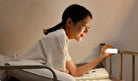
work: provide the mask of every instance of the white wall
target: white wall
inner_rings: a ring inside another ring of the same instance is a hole
[[[86,62],[98,57],[99,49],[99,44],[102,42],[108,43],[120,49],[122,49],[134,51],[138,51],[138,47],[137,49],[138,43],[138,39],[136,35],[138,34],[137,30],[138,22],[137,24],[138,18],[138,10],[135,10],[138,8],[137,3],[138,5],[138,0],[57,0],[59,1],[53,0],[1,0],[0,5],[0,54],[8,55],[19,54],[26,50],[28,48],[32,45],[43,36],[43,32],[42,29],[51,27],[57,24],[61,21],[61,17],[63,12],[65,8],[71,4],[76,3],[77,3],[84,6],[92,12],[93,16],[92,26],[89,32],[89,33],[82,42],[79,42],[73,41],[70,43],[69,52],[72,57],[73,61],[76,63],[82,62]],[[123,78],[127,81],[131,81],[131,56],[124,56],[123,74]],[[117,77],[119,76],[119,56],[117,55],[113,57],[113,75]],[[136,70],[136,78],[138,74],[138,73],[137,69]],[[138,62],[135,67],[138,68]],[[136,63],[137,61],[138,59],[136,56]],[[138,80],[138,78],[135,79]]]

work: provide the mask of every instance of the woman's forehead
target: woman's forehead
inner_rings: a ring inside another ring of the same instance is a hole
[[[91,21],[91,20],[90,16],[88,16],[81,20],[82,23],[90,23]]]

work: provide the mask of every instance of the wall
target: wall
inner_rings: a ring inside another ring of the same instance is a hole
[[[138,0],[84,0],[57,0],[59,1],[53,0],[1,0],[0,3],[0,54],[6,55],[8,56],[21,53],[31,46],[38,40],[43,36],[42,29],[51,27],[55,25],[61,21],[61,17],[63,12],[65,8],[71,4],[76,3],[77,3],[84,6],[90,10],[94,16],[92,22],[92,27],[91,27],[88,35],[80,42],[73,41],[70,43],[69,52],[72,57],[72,60],[76,63],[83,62],[87,62],[94,59],[98,57],[99,51],[99,44],[102,42],[108,43],[120,49],[122,49],[134,51],[138,51],[138,47],[137,49],[138,43],[138,38],[135,36],[138,34],[137,30],[138,22],[137,24],[138,18],[138,12],[136,9],[138,8],[137,3],[138,5]],[[131,81],[131,56],[127,55],[128,56],[124,56],[123,74],[123,78],[127,81]],[[119,76],[119,55],[114,55],[113,58],[113,75],[117,77]],[[136,76],[138,75],[138,71],[136,69]],[[138,63],[136,63],[136,68],[138,67]],[[136,62],[138,60],[137,56],[136,58]],[[138,77],[136,77],[136,80],[138,80]],[[129,67],[127,68],[124,67]]]

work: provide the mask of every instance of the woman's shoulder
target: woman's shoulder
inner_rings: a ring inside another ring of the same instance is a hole
[[[45,35],[42,39],[52,39],[52,40],[56,39],[61,43],[65,43],[69,40],[68,39],[67,37],[64,29],[60,29],[58,30],[57,30],[48,34],[49,35]]]
[[[54,34],[59,38],[65,38],[66,36],[65,30],[64,29],[60,29],[52,33]]]
[[[58,38],[59,42],[65,42],[69,39],[67,37],[64,29],[60,29],[58,30],[54,32],[53,32],[56,36]]]

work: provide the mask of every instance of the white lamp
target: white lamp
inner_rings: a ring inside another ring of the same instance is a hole
[[[111,53],[116,54],[121,53],[119,52],[121,51],[116,48],[108,48],[104,51],[107,53]]]

